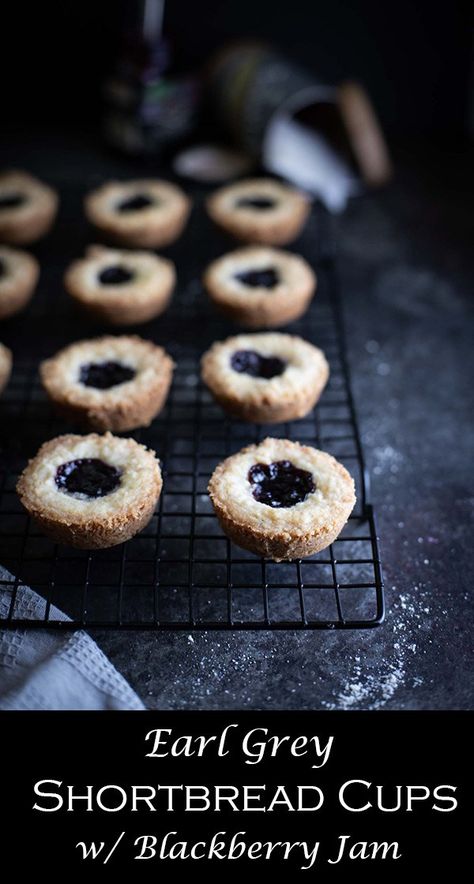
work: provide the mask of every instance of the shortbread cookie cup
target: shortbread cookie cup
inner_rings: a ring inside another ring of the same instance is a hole
[[[64,279],[65,288],[77,305],[96,319],[115,326],[135,325],[144,323],[162,314],[169,304],[176,282],[176,273],[174,265],[170,260],[157,256],[150,252],[109,249],[101,246],[92,246],[87,249],[85,258],[74,261],[67,270]],[[101,284],[99,277],[105,271],[116,267],[124,268],[133,275],[130,281],[114,284]]]
[[[246,447],[217,466],[209,482],[209,494],[222,530],[235,544],[258,555],[279,561],[303,558],[325,549],[338,537],[352,510],[356,501],[353,479],[344,467],[330,455],[322,451],[287,440],[267,438],[262,443]],[[311,473],[315,488],[304,500],[288,507],[274,508],[254,499],[248,471],[256,465],[289,462],[297,469]]]
[[[0,343],[0,396],[7,385],[10,378],[13,360],[11,351],[7,347]]]
[[[163,348],[136,336],[105,336],[100,338],[78,342],[63,349],[53,357],[41,363],[40,374],[43,387],[58,413],[93,430],[122,432],[149,425],[161,410],[167,397],[172,379],[174,363]]]
[[[238,335],[216,343],[203,355],[201,362],[202,379],[216,400],[226,412],[243,420],[268,424],[294,420],[304,417],[316,404],[329,378],[329,367],[323,352],[301,338],[276,332]],[[275,364],[274,374],[268,378],[236,370],[248,353]]]
[[[22,504],[44,533],[56,542],[83,549],[108,548],[128,540],[146,526],[152,517],[162,489],[161,469],[155,453],[131,439],[118,438],[108,433],[102,436],[93,434],[87,436],[65,435],[46,442],[26,467],[19,479],[17,489]],[[96,498],[89,498],[79,493],[72,494],[60,489],[56,481],[57,471],[66,464],[83,459],[98,459],[119,473],[121,481],[115,491]]]
[[[236,250],[217,259],[210,264],[204,273],[203,282],[211,300],[222,313],[237,323],[251,329],[276,328],[294,321],[306,312],[316,289],[317,281],[316,276],[310,266],[301,256],[278,249],[261,246],[250,246]],[[272,287],[246,285],[238,278],[239,274],[250,271],[263,271],[269,267],[278,273],[279,282]]]
[[[50,187],[28,173],[20,170],[9,170],[0,174],[0,240],[14,245],[28,244],[36,241],[48,233],[56,217],[59,202],[57,193]]]
[[[7,246],[0,246],[0,320],[8,318],[25,308],[31,299],[38,281],[40,269],[37,260],[27,252]]]
[[[113,181],[107,183],[87,195],[84,201],[85,212],[89,221],[109,240],[120,245],[148,249],[162,248],[174,242],[181,234],[187,222],[192,206],[191,200],[178,186],[160,179],[145,179],[123,182]],[[120,211],[120,206],[125,202],[138,198],[149,198],[152,204],[130,211]]]
[[[300,191],[276,180],[268,178],[256,178],[237,182],[215,191],[207,200],[207,211],[213,221],[231,236],[244,242],[258,243],[277,246],[287,244],[296,238],[306,222],[310,209],[309,199]],[[271,207],[264,209],[253,208],[250,201],[254,200],[274,203]],[[248,200],[248,205],[241,204]]]

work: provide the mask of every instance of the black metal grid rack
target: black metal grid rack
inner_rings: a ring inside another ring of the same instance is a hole
[[[272,427],[254,426],[225,417],[199,381],[199,354],[209,341],[236,331],[213,315],[194,276],[178,294],[167,318],[140,333],[166,344],[178,364],[167,406],[149,428],[130,435],[157,451],[163,465],[164,485],[157,512],[146,529],[127,543],[109,550],[86,552],[56,545],[41,534],[22,509],[15,492],[16,476],[44,440],[72,429],[54,416],[40,387],[37,370],[38,357],[21,359],[29,347],[20,345],[12,380],[0,404],[0,565],[0,589],[6,589],[0,620],[1,627],[208,629],[321,629],[374,627],[384,620],[383,584],[374,513],[368,499],[368,487],[348,372],[335,268],[322,212],[316,215],[306,234],[308,241],[319,244],[318,254],[311,253],[318,275],[318,293],[308,314],[291,328],[324,349],[331,366],[330,381],[316,409],[302,420]],[[335,455],[355,477],[358,502],[340,537],[325,551],[302,561],[279,563],[261,559],[234,546],[221,532],[206,492],[208,479],[218,461],[265,435],[277,435],[320,447]],[[67,298],[45,294],[30,311],[40,325],[54,309],[65,340],[96,334],[98,329],[83,328],[70,316]],[[189,339],[190,329],[199,318],[203,344],[198,351]],[[41,610],[33,615],[27,586],[41,595]],[[71,619],[61,620],[54,606]]]

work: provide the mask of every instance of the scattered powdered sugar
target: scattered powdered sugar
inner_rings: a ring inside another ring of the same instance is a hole
[[[405,672],[401,659],[387,664],[387,671],[375,674],[366,672],[360,665],[356,665],[344,687],[335,702],[323,701],[322,705],[328,709],[337,709],[346,710],[355,708],[360,704],[367,709],[377,709],[383,706],[390,700],[404,680]]]
[[[416,690],[426,690],[426,666],[420,666],[428,652],[433,628],[443,619],[443,606],[437,602],[430,585],[420,582],[401,592],[395,585],[388,587],[389,610],[386,622],[380,633],[381,643],[374,647],[363,638],[360,644],[353,645],[344,658],[344,667],[339,659],[335,668],[331,662],[332,644],[328,643],[317,663],[310,659],[295,666],[295,660],[279,654],[278,647],[271,641],[263,648],[239,642],[238,652],[233,638],[223,635],[216,641],[216,635],[205,632],[186,636],[190,656],[185,660],[177,659],[173,683],[169,685],[174,707],[187,706],[187,699],[180,696],[179,686],[184,676],[192,682],[197,703],[204,701],[212,708],[230,707],[236,703],[242,708],[255,706],[255,696],[248,689],[256,677],[262,684],[276,663],[287,674],[286,697],[299,697],[302,689],[306,700],[311,677],[314,688],[313,700],[319,693],[319,707],[331,710],[376,710],[384,708],[404,708],[407,704],[407,688],[411,697],[410,706],[416,706]],[[259,695],[259,703],[270,707],[281,706],[281,696],[274,692],[274,687],[269,684],[270,692]]]
[[[373,454],[375,464],[373,468],[373,473],[376,475],[380,475],[389,472],[393,474],[398,472],[404,460],[403,455],[390,445],[374,447]]]
[[[365,347],[366,350],[369,354],[374,355],[378,353],[380,349],[380,344],[375,340],[371,339],[366,342]]]
[[[431,581],[428,554],[436,553],[438,538],[416,532],[412,545],[412,563],[419,575],[416,583],[388,584],[387,589],[388,616],[382,629],[359,634],[350,633],[343,652],[332,633],[318,635],[317,654],[305,635],[295,638],[294,654],[274,636],[230,635],[204,631],[185,635],[188,653],[176,660],[173,675],[164,694],[160,694],[160,703],[177,708],[189,706],[189,697],[180,690],[184,681],[192,685],[195,705],[211,708],[283,708],[301,708],[322,708],[330,710],[376,710],[386,708],[416,708],[425,704],[432,686],[432,661],[437,652],[435,636],[443,636],[446,623],[450,620],[451,604],[459,604],[459,594],[444,593],[441,598]],[[390,462],[397,454],[390,445],[379,451],[379,458]],[[395,531],[405,531],[409,518],[393,522]],[[284,674],[284,686],[272,677],[275,671]],[[253,604],[249,601],[249,612],[253,614]]]
[[[418,674],[410,674],[420,652],[418,644],[414,639],[417,630],[430,629],[430,622],[434,614],[443,613],[434,611],[431,592],[419,584],[413,586],[412,591],[400,594],[391,607],[386,627],[391,628],[394,634],[393,653],[385,655],[385,659],[378,664],[361,662],[361,655],[348,656],[348,673],[344,683],[334,699],[321,702],[325,708],[335,710],[366,709],[375,710],[384,707],[394,696],[400,687],[408,686],[415,690],[424,684],[424,678]],[[391,586],[392,592],[396,592],[396,586]]]

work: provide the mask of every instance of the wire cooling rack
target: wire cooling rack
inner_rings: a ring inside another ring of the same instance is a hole
[[[322,212],[315,212],[301,248],[316,269],[319,289],[307,316],[287,329],[306,337],[325,351],[331,370],[329,383],[315,410],[302,420],[267,427],[247,424],[224,416],[199,379],[199,354],[213,340],[236,332],[234,328],[216,316],[199,287],[197,270],[181,288],[167,316],[139,330],[141,334],[166,345],[178,364],[167,404],[150,428],[129,434],[155,450],[162,461],[164,484],[157,512],[146,529],[126,543],[108,550],[87,552],[58,545],[43,536],[23,510],[14,490],[18,474],[43,441],[73,428],[55,417],[41,388],[37,372],[39,358],[71,340],[104,332],[73,317],[68,299],[46,287],[34,303],[20,328],[13,325],[8,343],[16,343],[14,375],[0,403],[0,561],[0,589],[6,590],[0,610],[1,627],[205,629],[321,629],[374,627],[384,620],[384,595],[377,534],[350,385],[332,245],[327,233],[328,221]],[[301,561],[278,563],[257,557],[233,545],[220,530],[206,491],[209,478],[218,461],[267,434],[288,438],[329,451],[348,468],[356,481],[357,505],[341,535],[327,550]],[[188,245],[190,262],[204,251],[196,228]],[[40,337],[44,352],[26,357]],[[40,605],[32,606],[29,586],[41,597]],[[195,348],[196,322],[202,346]],[[55,605],[71,619],[60,620]],[[176,260],[187,261],[186,254],[176,254]]]

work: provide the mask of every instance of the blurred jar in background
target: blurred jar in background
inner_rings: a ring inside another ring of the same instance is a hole
[[[164,27],[165,0],[134,0],[125,4],[125,8],[115,68],[104,84],[105,107],[103,121],[104,133],[107,140],[112,146],[131,154],[161,156],[185,139],[194,126],[197,109],[199,89],[197,78],[174,68],[171,43],[165,38]]]
[[[358,193],[366,185],[372,187],[384,184],[391,177],[391,165],[387,148],[373,107],[367,94],[361,85],[349,81],[336,86],[319,82],[314,76],[280,55],[271,47],[255,43],[237,43],[223,49],[210,63],[207,85],[208,99],[217,122],[237,146],[255,158],[269,171],[284,177],[320,198],[332,212],[343,211],[349,197]]]

